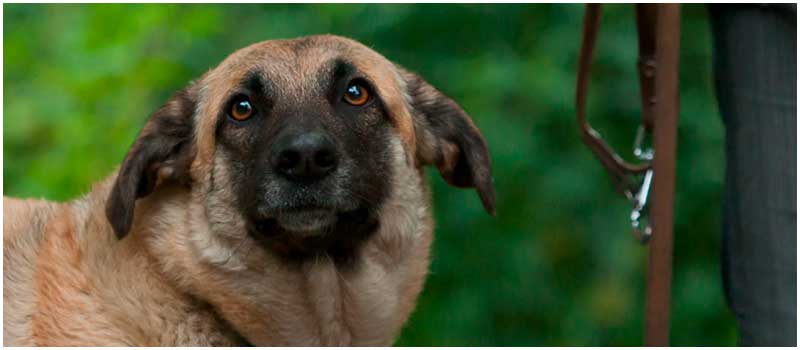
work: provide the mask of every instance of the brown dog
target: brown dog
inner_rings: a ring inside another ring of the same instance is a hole
[[[466,112],[432,86],[359,43],[336,36],[315,36],[297,39],[266,41],[241,49],[180,92],[150,117],[116,173],[94,186],[88,195],[65,204],[28,200],[4,199],[4,341],[6,345],[70,346],[75,345],[391,345],[413,308],[427,272],[432,225],[428,191],[422,167],[433,163],[451,185],[476,188],[487,211],[494,214],[494,195],[487,146]]]

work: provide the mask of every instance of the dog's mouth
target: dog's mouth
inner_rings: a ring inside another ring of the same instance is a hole
[[[311,237],[321,235],[335,225],[338,219],[337,211],[333,209],[313,206],[306,206],[302,207],[284,208],[275,211],[266,217],[259,218],[254,220],[254,224],[256,231],[267,236],[271,236],[279,231],[282,233],[300,237]]]
[[[278,226],[287,231],[303,236],[313,236],[321,234],[328,228],[334,225],[338,219],[335,211],[331,209],[314,207],[302,207],[279,211],[274,218]]]

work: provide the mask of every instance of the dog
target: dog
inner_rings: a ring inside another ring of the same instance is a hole
[[[259,42],[239,50],[174,95],[148,119],[117,170],[81,198],[65,203],[4,198],[3,340],[7,346],[112,346],[353,345],[392,345],[413,309],[427,274],[433,231],[430,194],[423,167],[435,166],[449,185],[476,190],[487,213],[495,214],[495,197],[487,142],[463,109],[427,82],[354,40],[328,35]]]

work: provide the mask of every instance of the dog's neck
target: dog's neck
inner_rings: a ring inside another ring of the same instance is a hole
[[[427,270],[432,227],[426,190],[418,171],[397,178],[411,183],[394,186],[403,189],[387,201],[380,229],[360,249],[352,264],[344,268],[325,255],[297,263],[290,263],[257,245],[243,232],[214,232],[204,205],[190,190],[176,186],[166,186],[137,202],[133,231],[122,241],[108,243],[128,252],[116,257],[145,255],[148,263],[137,263],[150,269],[149,287],[163,290],[168,294],[184,295],[184,303],[190,306],[193,300],[209,305],[211,309],[190,312],[191,316],[210,318],[202,324],[216,325],[215,336],[233,344],[239,334],[246,341],[255,345],[391,345],[410,313],[423,283]],[[90,200],[102,200],[105,184],[90,195]],[[109,226],[106,240],[115,240]]]

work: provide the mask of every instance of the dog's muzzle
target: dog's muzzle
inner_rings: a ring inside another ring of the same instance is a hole
[[[269,160],[271,168],[281,179],[286,191],[293,194],[283,198],[285,202],[280,206],[274,209],[269,216],[283,230],[301,236],[314,236],[324,233],[326,229],[333,226],[337,220],[337,209],[329,203],[331,198],[319,198],[325,197],[326,180],[338,169],[340,158],[336,145],[326,133],[317,130],[311,131],[286,133],[280,136],[271,149]]]

